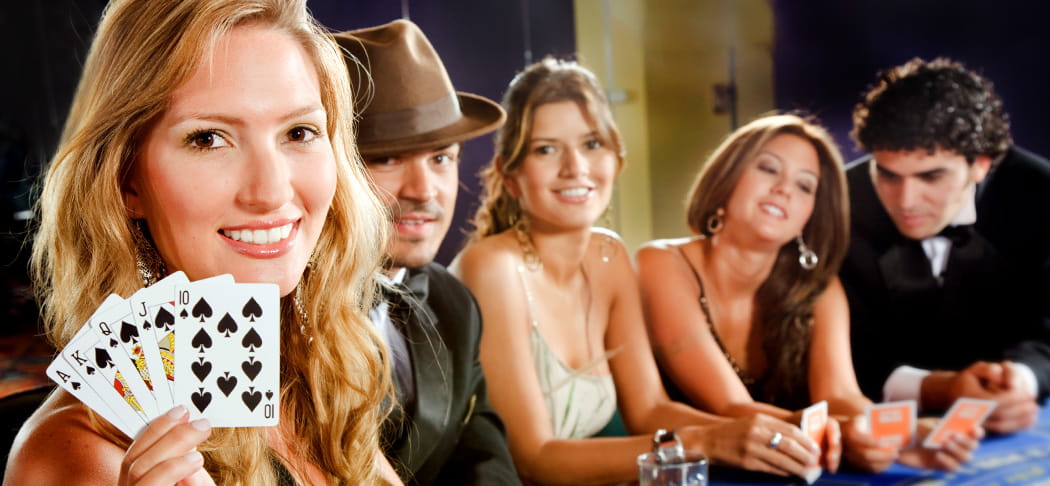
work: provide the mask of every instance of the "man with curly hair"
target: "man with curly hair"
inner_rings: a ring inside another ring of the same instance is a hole
[[[855,108],[853,138],[868,155],[847,167],[851,204],[851,245],[840,274],[849,298],[854,361],[859,380],[866,395],[887,400],[916,399],[923,411],[942,411],[962,396],[994,400],[999,404],[984,426],[993,433],[1009,433],[1032,426],[1037,419],[1039,403],[1050,390],[1050,161],[1012,145],[1008,118],[991,82],[959,63],[941,58],[928,62],[917,58],[879,74],[876,84]]]

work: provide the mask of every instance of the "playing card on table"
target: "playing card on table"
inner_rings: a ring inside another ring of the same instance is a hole
[[[231,284],[220,280],[210,279],[187,284],[176,289],[175,402],[185,404],[190,410],[192,418],[206,417],[214,427],[270,426],[278,424],[279,406],[279,287],[274,284]]]
[[[914,437],[916,426],[916,402],[911,400],[874,404],[868,407],[866,413],[870,427],[871,436],[883,447],[897,449],[911,444]]]
[[[953,433],[968,434],[981,424],[997,405],[994,401],[969,398],[959,398],[951,407],[946,414],[924,441],[923,446],[929,448],[941,448]]]
[[[129,300],[133,322],[141,336],[141,346],[144,352],[159,410],[163,412],[173,407],[174,379],[174,331],[175,327],[174,302],[176,287],[189,282],[183,272],[179,271],[168,276],[151,286],[137,291]]]

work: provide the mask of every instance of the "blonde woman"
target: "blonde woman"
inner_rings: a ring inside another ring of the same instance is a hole
[[[50,341],[61,348],[110,291],[127,296],[143,285],[143,278],[180,270],[193,280],[230,272],[238,282],[275,282],[281,290],[282,415],[279,427],[214,429],[205,421],[188,422],[185,408],[178,407],[154,420],[137,439],[126,437],[64,391],[56,391],[26,423],[15,442],[5,475],[5,484],[195,484],[247,485],[376,483],[383,474],[398,482],[379,453],[378,432],[390,391],[389,370],[367,315],[375,292],[373,280],[384,246],[386,224],[383,211],[372,194],[354,149],[350,89],[340,51],[307,14],[304,0],[115,0],[107,7],[90,50],[62,139],[45,179],[40,204],[40,225],[33,251],[33,268]],[[232,230],[289,229],[278,239],[251,243],[234,238]]]
[[[711,155],[699,173],[687,199],[687,222],[696,237],[651,242],[638,251],[637,259],[644,311],[657,357],[673,395],[697,407],[723,416],[748,417],[759,413],[798,423],[801,408],[826,399],[830,413],[842,420],[845,458],[856,467],[871,471],[885,470],[898,458],[911,465],[955,469],[968,459],[976,443],[973,437],[959,436],[942,452],[910,448],[903,449],[882,447],[866,432],[861,417],[871,402],[861,393],[853,369],[849,343],[849,318],[844,291],[836,276],[848,244],[848,203],[842,158],[830,135],[821,127],[796,115],[763,116],[734,131]]]
[[[519,472],[528,482],[544,484],[609,484],[637,479],[636,457],[652,448],[651,434],[661,428],[676,428],[686,448],[702,451],[716,462],[783,475],[799,475],[820,461],[817,446],[791,424],[765,416],[730,421],[707,414],[681,403],[672,402],[662,388],[642,318],[635,273],[621,241],[610,231],[593,227],[608,206],[614,182],[623,164],[623,147],[602,92],[591,73],[575,63],[547,59],[528,67],[512,81],[502,102],[509,119],[498,135],[496,158],[484,174],[486,191],[474,224],[478,228],[452,268],[477,297],[485,323],[479,354],[489,387],[491,402],[506,424],[509,447]],[[594,438],[618,408],[632,436]],[[834,447],[823,459],[826,467],[838,466],[838,450]],[[766,446],[773,436],[781,437],[778,449]]]

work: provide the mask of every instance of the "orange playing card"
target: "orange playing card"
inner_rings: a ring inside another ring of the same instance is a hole
[[[928,448],[941,448],[952,433],[968,434],[983,422],[988,415],[993,411],[997,404],[993,401],[968,398],[959,398],[952,406],[939,424],[928,436],[923,445]]]
[[[876,439],[881,446],[888,448],[899,448],[910,444],[914,436],[916,424],[916,402],[910,400],[869,405],[867,412],[867,416],[872,437]]]

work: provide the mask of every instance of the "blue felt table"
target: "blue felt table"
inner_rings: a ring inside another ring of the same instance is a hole
[[[983,440],[972,461],[956,473],[946,473],[921,470],[895,465],[885,472],[878,474],[865,474],[844,472],[837,474],[824,474],[814,485],[833,486],[945,485],[1000,486],[1035,485],[1050,486],[1050,404],[1043,407],[1038,423],[1033,429],[1008,436],[989,437]],[[806,484],[800,480],[789,481],[781,478],[722,468],[711,468],[709,485],[713,486],[772,485]]]

